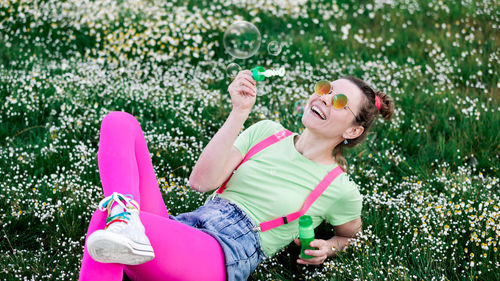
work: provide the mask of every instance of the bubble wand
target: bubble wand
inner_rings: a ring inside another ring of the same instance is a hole
[[[282,67],[278,69],[270,69],[266,70],[265,68],[261,66],[257,66],[251,70],[252,72],[252,77],[257,81],[263,81],[267,76],[267,78],[275,76],[279,76],[282,77],[285,75],[285,71],[284,67]]]

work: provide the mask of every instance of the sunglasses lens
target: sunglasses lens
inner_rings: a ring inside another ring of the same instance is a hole
[[[335,109],[340,109],[346,106],[347,104],[347,96],[343,94],[339,94],[335,95],[332,101],[332,104]]]
[[[320,95],[320,96],[328,94],[330,92],[331,88],[330,82],[324,80],[317,82],[314,89],[316,94]]]

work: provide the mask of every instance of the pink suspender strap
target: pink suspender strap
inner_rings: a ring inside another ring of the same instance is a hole
[[[327,174],[327,175],[316,187],[309,195],[300,210],[283,217],[278,218],[268,221],[260,223],[260,230],[263,232],[291,222],[297,219],[301,216],[304,215],[313,203],[323,192],[337,176],[343,173],[343,171],[340,166],[338,166]]]
[[[306,199],[302,207],[299,211],[290,214],[286,216],[277,218],[272,220],[260,223],[259,229],[263,232],[291,222],[299,218],[300,216],[304,215],[313,203],[339,175],[343,173],[343,171],[339,165],[336,168],[329,172],[309,195]],[[253,146],[247,153],[241,162],[236,166],[235,171],[239,168],[239,166],[256,154],[267,147],[291,135],[291,131],[285,129],[272,135]],[[227,183],[235,172],[233,171],[217,191],[216,193],[220,194],[225,190]]]
[[[225,190],[227,182],[229,181],[232,176],[232,175],[238,168],[238,167],[260,151],[273,144],[291,135],[293,133],[290,131],[285,129],[270,136],[253,146],[247,153],[241,162],[237,165],[235,169],[217,191],[218,194],[220,194]]]

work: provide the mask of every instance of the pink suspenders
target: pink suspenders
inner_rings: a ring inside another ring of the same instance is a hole
[[[313,203],[323,192],[337,176],[341,174],[344,171],[338,165],[336,168],[329,172],[309,195],[305,201],[301,209],[298,211],[285,216],[268,221],[260,223],[258,229],[263,232],[293,221],[304,215]],[[243,159],[234,170],[236,171],[240,165],[265,148],[291,135],[291,131],[285,129],[268,137],[251,148]],[[225,190],[227,182],[233,177],[231,173],[226,180],[217,191],[216,193],[220,194]]]
[[[267,147],[291,135],[292,133],[291,131],[287,130],[283,130],[279,132],[272,135],[253,146],[247,153],[245,157],[243,159],[236,167],[233,172],[237,170],[239,166],[245,162],[249,159],[254,155],[262,150]],[[221,194],[225,189],[227,183],[233,175],[231,173],[228,178],[226,180],[217,191],[217,193]]]
[[[335,178],[343,172],[339,165],[337,167],[328,173],[327,175],[316,187],[309,195],[300,210],[283,217],[278,218],[268,221],[260,223],[260,231],[266,231],[288,223],[297,219],[301,216],[304,215],[313,203],[323,192],[330,184]]]

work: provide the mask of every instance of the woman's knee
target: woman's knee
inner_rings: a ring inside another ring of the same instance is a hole
[[[134,116],[129,113],[121,111],[114,111],[109,113],[103,118],[101,125],[101,130],[110,128],[111,129],[117,129],[121,130],[123,126],[123,124],[128,124],[127,128],[131,124],[133,124],[133,126],[137,126],[141,127],[138,121]]]

